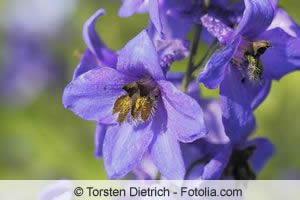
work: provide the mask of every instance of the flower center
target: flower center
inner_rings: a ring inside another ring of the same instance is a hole
[[[264,70],[262,62],[260,58],[260,56],[264,54],[267,49],[271,47],[271,45],[268,41],[262,40],[254,42],[250,42],[250,41],[244,39],[239,46],[237,51],[232,60],[231,61],[232,65],[236,67],[240,70],[242,74],[242,78],[241,82],[244,83],[246,79],[247,76],[250,81],[251,81],[255,83],[261,80],[263,75]]]
[[[134,121],[140,121],[145,122],[154,114],[156,107],[158,99],[160,96],[160,91],[158,86],[152,79],[148,78],[144,78],[134,82],[129,83],[124,85],[122,89],[126,91],[127,94],[121,96],[115,101],[113,109],[113,114],[119,113],[117,120],[119,124],[123,123],[126,119],[130,118]]]
[[[252,169],[248,161],[251,156],[255,150],[255,146],[249,146],[249,147],[243,150],[241,150],[235,149],[232,153],[230,160],[223,173],[223,176],[228,177],[233,177],[235,181],[236,180],[254,180],[256,179],[256,175],[254,171]]]

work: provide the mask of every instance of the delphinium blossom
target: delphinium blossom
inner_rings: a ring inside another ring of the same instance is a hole
[[[207,127],[210,131],[207,136],[196,141],[191,144],[182,144],[181,146],[186,167],[186,172],[185,179],[202,179],[207,180],[226,179],[243,180],[256,179],[257,175],[274,153],[274,145],[266,138],[260,137],[258,138],[248,139],[255,129],[255,124],[240,133],[225,132],[222,120],[222,114],[220,102],[217,100],[209,99],[205,99],[199,96],[198,88],[194,87],[191,87],[189,92],[199,103],[203,109],[205,122]]]
[[[83,29],[83,39],[87,47],[81,58],[80,62],[74,72],[73,77],[74,81],[77,77],[86,72],[97,67],[106,66],[116,68],[117,58],[118,53],[107,47],[97,33],[95,29],[96,23],[99,18],[105,14],[105,11],[102,9],[98,9],[85,23]],[[175,44],[171,41],[163,40],[158,37],[156,32],[153,29],[151,32],[152,39],[154,43],[159,56],[159,61],[162,68],[165,69],[171,65],[174,60],[174,57],[170,54],[175,55],[175,60],[177,60],[186,56],[188,52],[188,45],[185,41],[176,40]],[[98,123],[95,132],[95,156],[100,159],[103,155],[102,151],[104,138],[106,131],[106,125]]]
[[[220,87],[220,94],[222,105],[223,121],[226,132],[234,132],[238,135],[244,129],[254,123],[253,110],[263,101],[269,92],[270,86],[272,80],[278,80],[286,74],[300,68],[298,44],[300,40],[296,37],[290,35],[278,26],[272,29],[268,29],[273,20],[276,2],[271,3],[267,0],[257,1],[249,0],[245,0],[245,10],[242,19],[234,31],[219,20],[210,15],[206,15],[201,18],[203,26],[207,27],[208,31],[218,39],[222,47],[214,53],[197,79],[210,89]]]
[[[106,46],[102,41],[98,35],[95,30],[95,26],[97,19],[105,13],[103,9],[99,9],[95,14],[88,19],[84,26],[83,31],[83,37],[86,44],[87,48],[83,55],[81,60],[74,73],[73,77],[73,81],[77,79],[81,75],[93,69],[106,66],[107,67],[116,68],[117,55],[120,52],[115,52],[108,48]],[[104,124],[98,121],[97,126],[95,132],[95,154],[97,158],[101,158],[103,155],[103,145],[105,137],[107,130],[107,124]],[[172,51],[171,47],[167,45],[160,45],[165,43],[161,42],[156,46],[159,47],[158,54],[161,67],[164,59],[161,55],[165,52]],[[182,46],[175,45],[172,49],[178,50]]]
[[[145,152],[149,151],[154,162],[164,176],[173,179],[181,179],[184,175],[184,166],[179,147],[179,141],[186,142],[191,142],[204,136],[207,132],[204,123],[201,109],[197,102],[179,90],[165,79],[165,75],[159,64],[159,58],[155,48],[146,30],[144,30],[125,45],[125,47],[118,52],[118,57],[116,66],[102,66],[94,68],[82,74],[73,80],[66,88],[64,92],[63,101],[65,107],[73,111],[74,113],[87,120],[93,120],[101,124],[108,125],[105,135],[103,145],[103,154],[104,162],[107,174],[110,178],[119,178],[125,175],[137,165],[140,161]]]

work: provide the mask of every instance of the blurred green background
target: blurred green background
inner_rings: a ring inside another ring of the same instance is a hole
[[[82,26],[86,19],[92,15],[99,8],[105,8],[107,13],[97,24],[97,29],[105,43],[114,50],[120,49],[130,39],[142,30],[147,25],[148,15],[137,15],[123,20],[116,15],[120,4],[120,0],[74,0],[72,12],[63,17],[62,25],[53,28],[57,32],[52,36],[47,38],[47,42],[42,44],[48,55],[60,62],[56,66],[63,70],[63,77],[58,80],[50,81],[46,87],[28,101],[18,96],[14,97],[20,103],[1,101],[0,107],[0,179],[58,179],[62,178],[77,179],[106,179],[102,161],[94,159],[94,149],[93,142],[95,123],[83,120],[64,108],[61,102],[61,98],[64,87],[71,79],[73,71],[79,60],[78,54],[84,51],[85,47],[81,36]],[[255,136],[268,136],[276,146],[277,150],[275,155],[266,166],[258,178],[263,179],[300,178],[300,148],[300,95],[299,91],[300,71],[285,76],[280,82],[274,82],[269,96],[256,112],[258,127]],[[1,0],[0,6],[2,18],[0,29],[1,52],[0,69],[1,77],[5,76],[5,65],[2,61],[6,51],[5,45],[6,39],[6,26],[8,22],[2,19],[8,18],[8,8],[12,1],[8,0]],[[300,15],[299,10],[300,2],[295,0],[282,0],[280,3],[296,21],[300,23]],[[24,18],[36,14],[35,12],[27,12],[22,18],[25,22],[25,27],[30,23],[37,23],[31,18]],[[176,71],[183,71],[187,61],[182,61],[172,68]],[[209,91],[202,87],[202,93],[206,96],[216,96],[217,91]],[[61,9],[68,9],[64,1],[56,1]],[[17,14],[22,9],[22,4],[18,4]],[[201,53],[205,52],[206,47],[202,46]],[[18,0],[28,2],[32,0]],[[37,0],[41,2],[47,2],[44,0]],[[20,59],[16,54],[15,59]],[[52,29],[50,25],[45,27]],[[43,9],[48,9],[46,5]]]

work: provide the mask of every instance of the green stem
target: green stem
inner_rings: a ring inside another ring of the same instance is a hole
[[[192,74],[194,70],[193,71],[194,65],[194,60],[197,53],[198,48],[200,40],[201,30],[201,25],[197,25],[192,46],[190,55],[187,68],[187,72],[186,70],[183,86],[183,90],[186,91],[189,84],[193,79]]]
[[[209,56],[216,50],[217,44],[217,40],[214,40],[213,42],[209,47],[207,51],[198,64],[194,66],[194,71],[198,69],[200,67],[201,69],[203,65]]]

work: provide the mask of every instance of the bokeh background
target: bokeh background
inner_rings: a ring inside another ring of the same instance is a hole
[[[67,83],[71,80],[73,71],[78,63],[80,55],[85,49],[81,34],[83,22],[99,8],[105,8],[107,13],[97,24],[97,31],[108,46],[115,50],[119,49],[147,25],[148,15],[136,15],[126,19],[122,19],[116,16],[121,0],[0,0],[0,128],[0,179],[106,179],[102,161],[94,158],[93,153],[94,149],[93,142],[95,123],[83,120],[64,108],[61,102],[62,92]],[[267,99],[256,112],[258,128],[254,136],[268,136],[276,146],[277,152],[257,178],[262,179],[300,179],[300,71],[288,75],[278,82],[273,83],[271,93]],[[281,0],[280,4],[300,25],[300,1],[294,0]],[[173,71],[184,71],[187,62],[185,60],[172,66]],[[206,96],[216,96],[218,90],[210,91],[202,87],[202,93]],[[205,52],[207,46],[201,45],[200,54]]]

